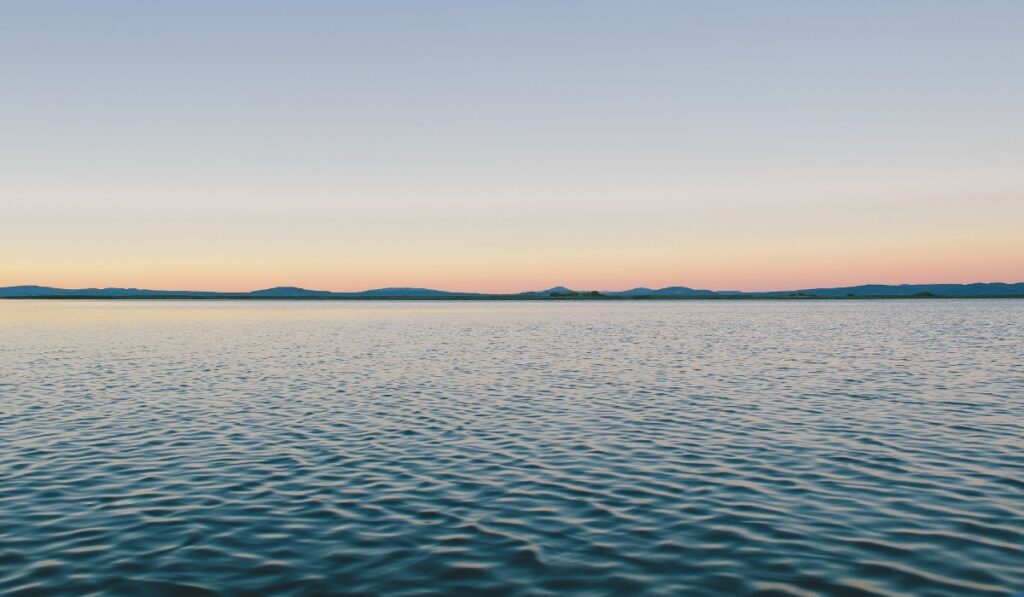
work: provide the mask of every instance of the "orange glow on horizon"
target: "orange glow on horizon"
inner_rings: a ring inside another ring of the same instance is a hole
[[[1024,254],[1016,241],[1006,239],[967,250],[955,245],[894,247],[881,244],[867,248],[838,245],[747,248],[659,251],[642,248],[581,251],[547,256],[527,250],[517,256],[494,252],[471,255],[396,255],[372,261],[327,260],[285,255],[230,255],[198,261],[141,255],[129,261],[106,256],[78,260],[54,258],[7,261],[0,267],[0,286],[34,284],[66,288],[115,287],[180,290],[247,291],[276,286],[296,286],[315,290],[354,291],[386,287],[419,287],[468,292],[512,293],[561,286],[582,290],[622,290],[641,286],[653,288],[676,286],[715,290],[763,291],[870,284],[1005,282],[1024,282]]]

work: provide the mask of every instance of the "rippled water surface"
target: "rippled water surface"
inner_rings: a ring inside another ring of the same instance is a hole
[[[0,301],[0,591],[152,594],[194,592],[429,594],[440,593],[1007,595],[1024,590],[1024,300],[813,302],[330,302]]]

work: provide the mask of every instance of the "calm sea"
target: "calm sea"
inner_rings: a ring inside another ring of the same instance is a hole
[[[0,592],[365,594],[506,593],[515,594],[1008,595],[1024,590],[1024,300],[906,300],[821,302],[288,302],[0,301]]]

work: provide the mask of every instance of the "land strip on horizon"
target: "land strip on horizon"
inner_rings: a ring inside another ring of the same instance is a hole
[[[156,290],[129,288],[95,288],[67,289],[33,285],[0,287],[0,298],[25,299],[160,299],[307,300],[581,300],[706,299],[849,299],[906,298],[1024,298],[1024,283],[997,283],[873,285],[756,292],[707,290],[676,286],[657,289],[641,288],[619,291],[573,290],[563,287],[517,293],[493,293],[457,292],[420,288],[384,288],[353,292],[340,292],[311,290],[295,287],[277,287],[247,292]]]

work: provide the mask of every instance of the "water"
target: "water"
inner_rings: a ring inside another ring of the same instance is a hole
[[[318,303],[314,302],[0,301],[0,592],[178,594],[183,592],[396,594],[445,593],[1008,595],[1024,588],[1024,301],[918,301],[822,302]]]

